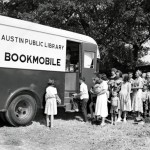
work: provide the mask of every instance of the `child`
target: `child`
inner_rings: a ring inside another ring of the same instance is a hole
[[[123,81],[122,86],[121,84],[121,89],[119,93],[120,105],[120,113],[118,117],[120,121],[121,119],[121,113],[124,112],[124,122],[126,122],[126,116],[128,111],[131,111],[131,100],[130,96],[131,90],[131,82],[130,84],[128,74],[124,74]]]
[[[145,85],[144,84],[142,93],[143,107],[143,113],[144,119],[146,117],[148,108],[148,98],[147,85]]]
[[[147,84],[147,80],[146,79],[147,74],[146,73],[142,73],[143,85]]]
[[[60,104],[61,102],[61,101],[57,94],[57,90],[54,86],[54,80],[49,79],[48,83],[48,87],[46,89],[46,93],[45,98],[46,102],[45,109],[44,113],[46,114],[46,119],[47,127],[49,127],[49,125],[52,129],[53,125],[54,115],[58,114],[57,113],[57,100]],[[51,124],[51,125],[49,124],[50,122]],[[50,121],[49,119],[50,116]]]
[[[111,103],[110,101],[111,105],[111,107],[110,111],[111,115],[111,124],[114,125],[112,124],[116,125],[117,115],[118,111],[119,99],[117,96],[117,94],[118,96],[117,91],[113,91],[111,99]]]
[[[132,88],[134,83],[133,74],[134,73],[130,72],[128,73],[129,79],[130,84],[131,82],[131,91],[130,95],[131,99],[131,107],[132,105],[133,97],[133,93]]]
[[[134,82],[133,76],[133,73],[132,72],[128,72],[129,80],[129,81],[131,84],[132,87]]]
[[[81,104],[81,108],[83,120],[85,122],[87,122],[88,118],[87,120],[87,103],[89,99],[88,88],[85,82],[85,78],[84,77],[80,77],[79,79],[80,87],[80,93],[77,93],[73,94],[74,98],[75,99],[79,97],[79,103]]]

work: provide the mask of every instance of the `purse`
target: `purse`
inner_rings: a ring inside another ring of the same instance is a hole
[[[57,103],[60,104],[61,104],[61,100],[59,96],[57,94],[56,99]]]

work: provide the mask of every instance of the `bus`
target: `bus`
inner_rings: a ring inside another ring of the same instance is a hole
[[[14,126],[21,126],[28,125],[33,120],[39,109],[42,109],[44,101],[45,91],[47,85],[48,79],[53,79],[56,81],[56,85],[58,92],[58,94],[62,100],[60,105],[57,107],[64,107],[66,111],[70,110],[72,109],[71,98],[72,93],[79,92],[79,77],[85,77],[89,89],[92,84],[92,79],[93,75],[97,70],[97,58],[99,58],[99,53],[98,46],[94,39],[90,37],[80,34],[75,33],[68,31],[38,24],[30,22],[12,18],[4,16],[0,16],[0,110],[1,118],[6,119],[8,123]],[[69,52],[69,60],[67,55]],[[65,63],[69,61],[69,63]]]

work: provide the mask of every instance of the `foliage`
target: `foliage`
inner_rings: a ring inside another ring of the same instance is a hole
[[[85,34],[94,38],[98,43],[101,54],[101,68],[105,69],[107,68],[116,67],[120,66],[120,69],[134,69],[137,63],[139,57],[140,57],[147,53],[147,49],[143,48],[143,44],[149,39],[150,35],[150,0],[86,0],[11,0],[4,4],[2,8],[1,14],[20,19],[27,20],[50,26],[64,29],[72,31],[79,33]]]

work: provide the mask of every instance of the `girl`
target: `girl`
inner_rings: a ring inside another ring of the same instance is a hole
[[[133,88],[133,97],[132,110],[135,112],[137,112],[137,117],[139,117],[135,119],[140,119],[141,117],[141,113],[143,113],[143,108],[142,93],[143,83],[143,79],[141,78],[141,74],[142,74],[140,70],[137,70],[135,75],[136,77],[136,78],[133,85],[132,90]]]
[[[143,85],[147,84],[147,81],[146,76],[147,74],[146,73],[142,73]]]
[[[124,122],[126,122],[126,119],[127,111],[131,111],[131,100],[130,96],[131,90],[131,83],[127,81],[129,80],[128,74],[124,74],[123,81],[122,86],[121,84],[121,89],[119,93],[120,105],[120,113],[118,117],[121,121],[121,113],[124,112]]]
[[[53,125],[54,115],[58,114],[57,113],[57,100],[60,104],[61,102],[61,101],[57,94],[57,90],[54,86],[54,80],[49,79],[48,82],[48,87],[46,89],[46,93],[45,98],[46,102],[45,109],[44,113],[46,114],[46,119],[47,127],[49,127],[49,125],[52,129]],[[50,116],[50,121],[49,119]]]
[[[131,90],[133,86],[134,81],[133,77],[133,73],[131,72],[128,73],[129,79],[130,84],[131,82]],[[133,92],[132,89],[130,95],[131,99],[131,105],[132,107],[133,97]]]

